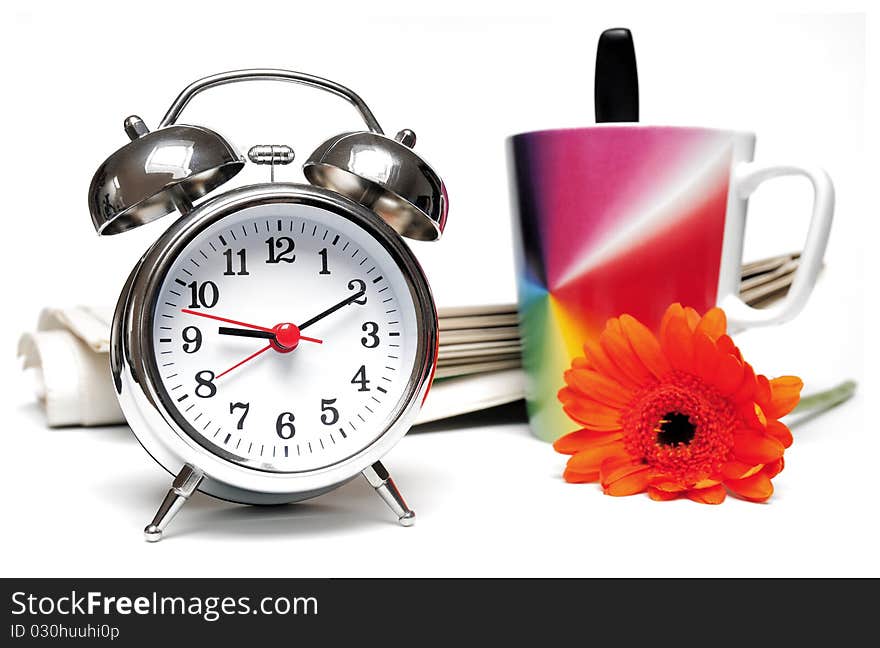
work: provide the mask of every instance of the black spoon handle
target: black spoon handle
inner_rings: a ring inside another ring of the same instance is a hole
[[[639,102],[638,79],[635,53],[631,31],[624,28],[607,29],[601,34],[598,44],[596,63],[594,93],[595,115],[596,123],[615,122],[637,122],[639,118]]]

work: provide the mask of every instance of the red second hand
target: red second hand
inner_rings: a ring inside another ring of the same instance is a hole
[[[215,376],[215,380],[220,378],[240,366],[244,364],[258,356],[263,353],[272,348],[272,344],[269,344],[239,362],[231,367],[220,373]]]
[[[192,310],[184,308],[181,312],[192,315],[232,324],[246,328],[268,332],[275,333],[274,329],[235,320]],[[298,339],[316,343],[322,343],[324,342],[320,339],[300,335]]]

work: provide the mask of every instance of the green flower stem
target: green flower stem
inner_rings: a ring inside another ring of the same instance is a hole
[[[844,402],[853,396],[856,390],[856,383],[851,380],[847,380],[832,388],[809,395],[801,398],[799,403],[792,412],[794,414],[805,414],[809,413],[818,414],[834,407]]]

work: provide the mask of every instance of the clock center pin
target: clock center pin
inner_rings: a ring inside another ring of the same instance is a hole
[[[271,342],[273,348],[282,353],[288,353],[294,350],[298,346],[301,336],[299,327],[291,323],[280,323],[273,327],[273,331],[276,337]]]

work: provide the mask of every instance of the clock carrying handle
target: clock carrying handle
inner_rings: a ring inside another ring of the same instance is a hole
[[[245,81],[264,80],[296,83],[318,88],[345,99],[357,109],[370,131],[382,135],[384,132],[372,112],[363,100],[351,90],[330,80],[304,73],[280,69],[245,69],[225,72],[209,76],[193,82],[180,93],[166,113],[159,126],[160,128],[175,124],[182,111],[193,98],[202,91],[218,86]]]

